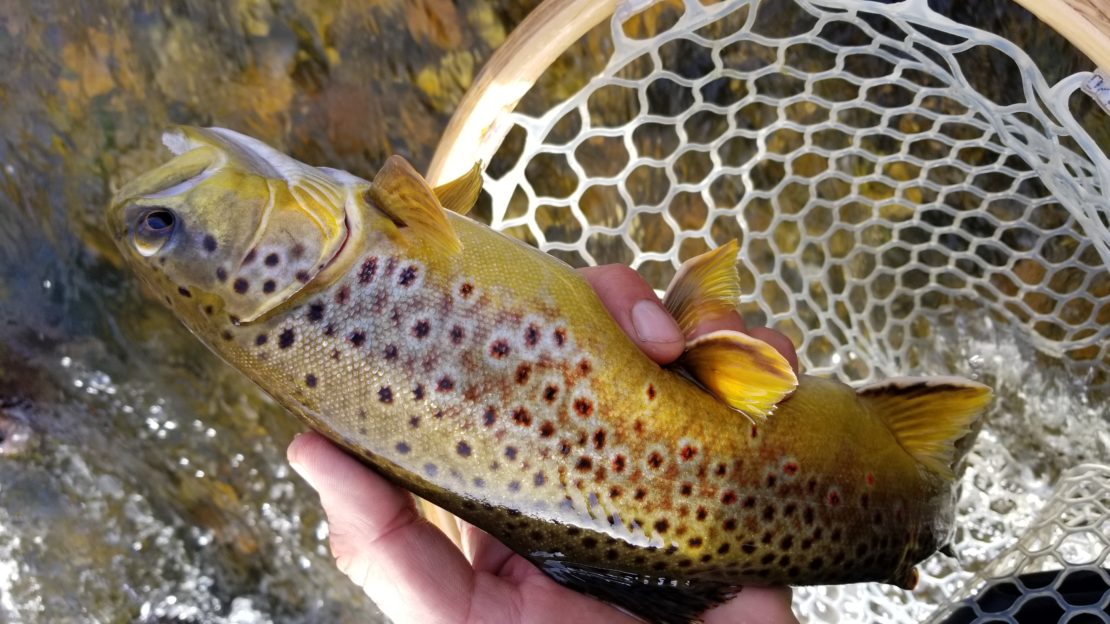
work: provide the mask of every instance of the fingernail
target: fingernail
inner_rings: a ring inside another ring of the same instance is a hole
[[[658,343],[671,342],[682,339],[676,323],[661,305],[653,301],[645,299],[637,302],[631,310],[632,323],[638,338],[644,342]]]
[[[302,464],[295,462],[290,462],[291,468],[311,487],[315,489],[315,485],[309,477],[307,473]]]

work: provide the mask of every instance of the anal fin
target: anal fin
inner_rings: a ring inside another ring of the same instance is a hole
[[[677,364],[707,390],[728,405],[757,421],[762,421],[771,413],[776,405],[796,389],[798,380],[789,362],[775,349],[766,343],[741,332],[722,330],[701,336],[688,343],[686,351]]]
[[[895,378],[860,388],[857,392],[859,398],[889,429],[901,446],[920,463],[937,474],[948,479],[954,478],[953,465],[956,458],[955,443],[970,431],[971,426],[983,413],[993,396],[991,389],[983,384],[956,377],[922,377],[918,378]]]
[[[653,623],[666,624],[685,624],[702,621],[702,614],[707,610],[729,599],[742,589],[738,586],[715,582],[666,578],[608,569],[571,562],[552,556],[533,554],[530,558],[538,567],[557,582],[574,590],[603,600]]]

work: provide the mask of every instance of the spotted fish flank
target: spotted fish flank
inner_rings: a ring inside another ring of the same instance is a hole
[[[310,168],[229,131],[193,130],[168,141],[180,155],[122,189],[110,212],[110,225],[131,264],[197,336],[307,422],[395,481],[495,535],[561,582],[662,621],[686,621],[751,582],[802,584],[876,580],[911,586],[915,564],[945,542],[949,528],[954,441],[965,434],[990,397],[986,388],[963,379],[898,380],[855,391],[837,382],[796,375],[774,350],[747,336],[722,331],[692,340],[677,369],[662,370],[634,347],[583,281],[564,264],[440,207],[464,212],[475,193],[473,180],[433,190],[405,162],[392,159],[371,183],[340,172]],[[682,268],[665,301],[686,329],[735,302],[735,247],[724,246]]]

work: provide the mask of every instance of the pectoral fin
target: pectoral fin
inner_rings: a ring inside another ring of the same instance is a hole
[[[434,191],[409,163],[399,156],[391,156],[375,177],[367,193],[378,209],[385,213],[400,226],[410,228],[417,239],[451,254],[461,252],[462,245],[447,219],[444,209]]]
[[[993,396],[990,387],[957,377],[926,377],[922,378],[895,378],[861,388],[857,392],[860,399],[872,412],[885,423],[901,446],[920,463],[941,476],[950,479],[954,477],[955,443],[970,431],[970,427],[986,408]]]
[[[466,174],[456,179],[434,188],[435,194],[444,208],[461,215],[467,214],[477,201],[482,187],[482,169],[481,162],[476,162],[472,168]]]
[[[740,291],[739,277],[736,268],[738,244],[733,240],[717,248],[688,260],[679,268],[664,297],[664,305],[688,336],[700,320],[734,310],[739,301]]]
[[[776,350],[768,344],[740,332],[723,330],[701,336],[689,343],[686,351],[678,362],[679,366],[711,393],[730,406],[757,421],[762,421],[773,411],[774,407],[797,388],[798,380],[789,362]]]

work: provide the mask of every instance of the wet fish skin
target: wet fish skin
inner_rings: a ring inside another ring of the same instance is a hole
[[[978,384],[948,378],[896,382],[861,393],[837,382],[804,376],[764,423],[754,424],[683,375],[655,365],[628,340],[584,281],[562,262],[456,214],[417,208],[429,200],[400,164],[372,184],[344,173],[308,167],[228,131],[189,130],[172,141],[181,155],[123,188],[109,212],[109,224],[131,265],[201,340],[313,427],[407,488],[486,530],[562,582],[659,620],[686,621],[747,583],[812,584],[881,581],[912,587],[915,564],[946,542],[951,525],[951,479],[908,453],[874,404],[927,406],[936,392],[980,413],[990,393]],[[174,230],[166,235],[150,231],[152,210],[173,214]],[[952,425],[952,435],[962,434],[973,415]]]

